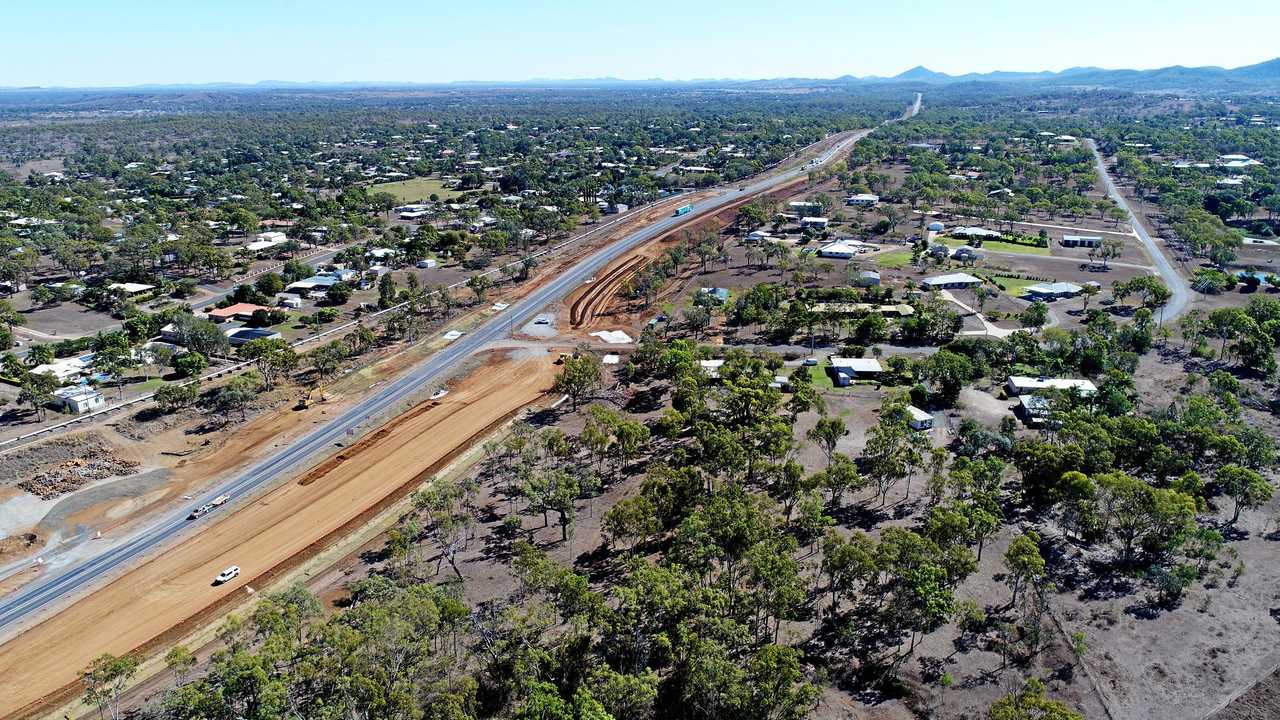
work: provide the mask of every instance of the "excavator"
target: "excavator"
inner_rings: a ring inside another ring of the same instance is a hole
[[[326,402],[328,398],[321,385],[317,385],[305,391],[299,399],[297,409],[302,410],[306,409],[314,405]]]

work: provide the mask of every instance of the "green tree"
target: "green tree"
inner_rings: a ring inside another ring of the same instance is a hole
[[[843,420],[839,418],[825,418],[819,418],[815,426],[806,433],[807,438],[821,449],[826,457],[828,470],[832,466],[836,448],[841,438],[848,435],[849,431]]]
[[[1273,487],[1258,472],[1233,464],[1226,464],[1217,471],[1216,480],[1223,490],[1234,502],[1233,514],[1230,523],[1235,525],[1242,510],[1258,507],[1270,500],[1273,494]]]
[[[1047,324],[1049,317],[1049,312],[1047,304],[1038,300],[1033,302],[1019,314],[1019,322],[1022,327],[1029,328],[1036,332]]]
[[[172,357],[171,364],[180,377],[198,377],[208,367],[209,363],[208,359],[201,353],[196,351],[189,351]]]
[[[198,662],[194,653],[184,645],[175,645],[165,656],[165,665],[173,675],[175,687],[184,684],[187,678]]]
[[[590,397],[600,385],[602,373],[599,359],[595,354],[588,351],[579,351],[570,356],[565,357],[563,365],[555,380],[555,390],[568,396],[571,403],[572,409],[575,413],[582,401]]]
[[[100,718],[109,717],[113,720],[119,720],[121,696],[130,679],[136,674],[138,667],[138,659],[130,654],[119,657],[108,654],[102,654],[96,658],[82,676],[85,689],[83,697],[86,704],[97,708]]]
[[[492,281],[488,275],[482,274],[472,275],[467,281],[466,285],[475,295],[477,303],[482,303],[488,291],[492,286]]]
[[[944,349],[931,356],[924,364],[924,376],[937,385],[937,397],[945,407],[954,405],[964,384],[972,379],[975,367],[969,357]]]
[[[1085,720],[1084,716],[1071,710],[1065,704],[1046,698],[1044,684],[1035,678],[1027,680],[1023,688],[996,701],[989,709],[986,716],[988,720]]]
[[[353,292],[351,287],[344,282],[336,282],[328,287],[325,294],[325,298],[326,302],[335,307],[345,305],[350,299]]]
[[[194,383],[184,383],[182,384],[165,384],[155,390],[153,397],[161,412],[170,413],[193,404],[199,398],[198,385]]]
[[[263,381],[267,391],[271,391],[274,387],[277,377],[296,368],[298,361],[298,354],[283,338],[260,338],[249,341],[239,348],[239,356],[254,363]]]
[[[1010,607],[1016,605],[1019,593],[1024,587],[1043,578],[1045,571],[1045,562],[1038,548],[1039,539],[1036,534],[1027,531],[1012,541],[1003,558],[1007,573],[1006,583],[1011,587]]]
[[[57,387],[57,381],[53,376],[43,373],[26,373],[19,384],[18,402],[29,405],[37,414],[41,421],[45,420],[46,408],[55,398],[53,392]]]
[[[215,394],[215,407],[226,416],[229,412],[238,411],[242,422],[247,419],[247,408],[257,396],[259,391],[259,380],[255,375],[247,373],[235,376]]]

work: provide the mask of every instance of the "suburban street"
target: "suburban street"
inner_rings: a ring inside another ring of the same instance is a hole
[[[1106,168],[1105,161],[1093,139],[1084,139],[1093,154],[1099,177],[1103,183],[1109,197],[1126,212],[1134,232],[1143,244],[1147,253],[1152,259],[1155,269],[1173,295],[1162,311],[1162,318],[1173,319],[1184,313],[1191,299],[1189,283],[1175,269],[1162,248],[1149,234],[1145,227],[1117,187]]]
[[[334,449],[336,443],[348,440],[348,434],[391,412],[416,390],[430,387],[467,358],[499,340],[547,306],[563,298],[620,255],[698,217],[717,210],[748,195],[765,192],[807,174],[816,167],[830,163],[871,132],[863,129],[847,137],[809,162],[745,184],[745,189],[725,187],[712,197],[693,204],[692,214],[665,218],[586,257],[520,301],[435,354],[399,378],[385,385],[345,412],[241,474],[213,488],[183,507],[176,507],[156,520],[153,526],[91,558],[63,568],[51,568],[40,578],[0,600],[0,634],[8,636],[37,619],[43,612],[173,542],[195,539],[203,522],[186,520],[189,509],[224,494],[232,497],[231,506],[243,502],[281,476],[302,469],[311,460]],[[904,117],[911,117],[920,110],[920,94]]]

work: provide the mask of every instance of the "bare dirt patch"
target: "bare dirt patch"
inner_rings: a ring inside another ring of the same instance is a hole
[[[52,499],[73,491],[90,482],[133,472],[140,465],[137,461],[123,456],[100,432],[89,432],[54,438],[36,445],[17,449],[0,457],[0,477],[10,479],[14,487],[44,499]]]

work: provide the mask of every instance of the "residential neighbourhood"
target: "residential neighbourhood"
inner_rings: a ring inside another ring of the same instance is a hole
[[[1280,534],[1280,58],[1267,60],[1271,7],[1083,5],[1008,9],[937,4],[789,9],[706,4],[670,12],[591,5],[432,8],[387,0],[366,6],[14,4],[0,86],[0,720],[368,718],[443,720],[1247,720],[1280,716],[1276,541]]]

